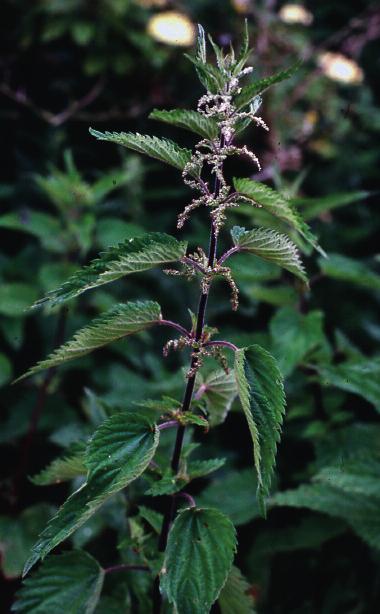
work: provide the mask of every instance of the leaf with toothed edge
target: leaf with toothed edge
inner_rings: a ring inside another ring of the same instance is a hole
[[[129,335],[145,330],[159,321],[161,317],[161,309],[157,302],[149,301],[138,301],[116,305],[105,313],[93,320],[91,324],[79,330],[71,340],[58,348],[44,360],[38,363],[15,381],[17,382],[40,371],[57,366],[67,361],[81,357],[100,347]]]
[[[89,128],[90,134],[99,140],[105,140],[120,145],[162,161],[182,171],[191,158],[191,151],[185,148],[182,148],[174,142],[168,139],[160,138],[153,136],[130,133],[102,132]]]
[[[127,412],[116,414],[105,421],[95,432],[87,447],[85,462],[88,471],[86,483],[71,495],[50,521],[34,546],[31,555],[24,568],[24,576],[37,561],[44,558],[55,547],[70,536],[74,531],[85,523],[109,497],[126,487],[131,482],[143,473],[152,459],[158,444],[159,432],[156,426],[144,416]]]
[[[298,212],[287,198],[275,190],[264,184],[247,178],[234,178],[233,183],[236,190],[245,200],[251,201],[288,224],[293,228],[322,255],[325,256],[324,252],[318,244],[317,239],[313,234],[309,227]]]
[[[114,281],[132,273],[145,271],[157,266],[180,260],[186,253],[187,241],[179,241],[173,237],[164,233],[147,233],[137,237],[128,239],[116,246],[110,247],[87,265],[77,271],[60,287],[49,292],[47,296],[37,301],[32,307],[39,307],[45,304],[52,306],[76,297],[89,290]]]
[[[86,552],[79,550],[49,557],[31,577],[25,580],[21,588],[16,595],[16,600],[11,611],[32,614],[52,614],[65,611],[71,614],[92,614],[97,606],[104,579],[104,571],[95,559]]]
[[[169,600],[181,614],[192,614],[207,613],[219,595],[226,581],[231,568],[236,547],[236,534],[232,523],[225,515],[215,509],[193,507],[184,510],[178,514],[170,531],[162,570],[160,576],[160,583]]]
[[[264,228],[258,228],[247,232],[244,228],[235,226],[231,231],[231,235],[235,246],[239,248],[239,251],[252,253],[261,258],[277,265],[291,272],[305,283],[307,283],[307,277],[296,246],[292,242],[287,235],[280,234],[273,230],[269,230]]]
[[[259,94],[263,93],[266,90],[273,85],[291,77],[295,74],[302,64],[300,59],[287,69],[279,72],[273,75],[256,81],[242,88],[241,92],[236,96],[234,103],[238,109],[239,109],[250,103],[253,98]]]
[[[235,373],[239,396],[243,410],[247,420],[253,443],[254,462],[258,480],[257,497],[261,513],[265,517],[265,499],[268,495],[275,463],[277,444],[280,439],[280,433],[285,407],[285,399],[282,375],[274,358],[265,350],[257,344],[235,351]]]
[[[150,114],[148,118],[156,120],[188,130],[201,136],[206,139],[213,139],[217,137],[218,133],[218,124],[211,118],[206,117],[197,111],[183,109],[163,110],[154,109]]]
[[[30,478],[31,482],[36,485],[42,486],[60,483],[64,481],[71,480],[79,476],[86,475],[87,471],[84,463],[86,443],[84,442],[78,442],[71,446],[64,456],[59,457],[54,460],[44,469],[37,474]]]

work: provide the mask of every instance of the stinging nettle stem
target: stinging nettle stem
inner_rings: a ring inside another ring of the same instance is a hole
[[[175,497],[171,497],[171,501],[165,513],[159,538],[158,548],[160,552],[164,552],[166,548],[170,526],[176,510]],[[205,322],[205,318],[209,292],[209,285],[201,293],[199,300],[196,325],[195,337],[195,341],[199,341],[202,336]],[[171,467],[174,473],[178,473],[185,431],[185,425],[178,425],[176,440],[171,462]],[[217,249],[218,237],[212,218],[211,219],[208,258],[208,266],[213,267],[215,261]],[[190,408],[194,390],[196,377],[196,373],[193,373],[188,379],[182,403],[182,412],[187,412]],[[155,580],[153,592],[153,614],[160,614],[162,599],[159,587],[159,575]],[[220,179],[216,174],[214,184],[214,198],[218,197],[220,190]],[[196,365],[196,350],[194,350],[190,365],[190,371],[192,371]],[[224,137],[220,138],[220,147],[224,146]]]

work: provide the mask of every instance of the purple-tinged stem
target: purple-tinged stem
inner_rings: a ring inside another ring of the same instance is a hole
[[[204,267],[194,260],[186,256],[182,258],[181,261],[186,264],[192,266],[200,271],[200,272],[205,273]]]
[[[159,431],[168,429],[179,425],[177,420],[171,420],[162,423],[157,426],[159,427],[157,427]]]
[[[220,257],[218,261],[218,265],[220,265],[232,255],[241,251],[242,251],[241,247],[239,246],[234,246],[227,251]]]
[[[179,492],[175,494],[175,497],[182,498],[186,499],[190,506],[191,507],[196,507],[196,503],[194,499],[189,493],[185,492]]]
[[[218,341],[209,341],[204,344],[206,346],[218,346],[225,347],[234,351],[235,352],[239,349],[237,346],[230,342],[222,340]]]
[[[190,332],[183,327],[179,324],[165,319],[161,319],[156,322],[160,325],[167,326],[171,327],[175,329],[183,335],[187,337],[191,336]]]

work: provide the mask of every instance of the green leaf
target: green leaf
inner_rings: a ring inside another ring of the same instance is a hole
[[[225,84],[225,79],[222,74],[220,70],[214,65],[194,57],[187,54],[184,54],[187,59],[194,64],[198,78],[207,91],[213,94],[217,94],[218,92],[222,91]]]
[[[197,134],[206,139],[215,139],[218,134],[218,124],[211,118],[206,117],[197,111],[183,109],[163,110],[154,109],[150,114],[148,118],[156,120],[185,129]]]
[[[230,573],[218,599],[218,603],[220,608],[221,614],[254,614],[254,602],[252,596],[248,593],[250,586],[238,568],[234,566],[232,566]]]
[[[348,493],[353,493],[367,497],[377,497],[380,501],[380,461],[369,454],[367,450],[367,456],[352,459],[336,465],[325,466],[312,480],[327,484]]]
[[[277,493],[267,502],[271,507],[278,506],[287,506],[299,508],[306,508],[335,517],[339,517],[350,525],[359,536],[371,546],[380,549],[380,499],[368,497],[352,492],[350,493],[325,483],[304,484],[296,489]]]
[[[69,552],[56,556],[49,557],[31,577],[25,580],[22,587],[17,594],[17,599],[11,610],[31,614],[51,614],[61,612],[66,612],[70,614],[92,614],[98,602],[104,579],[104,571],[95,559],[86,552],[78,551]]]
[[[259,94],[263,93],[266,90],[273,85],[291,77],[298,70],[302,63],[301,61],[298,61],[287,69],[279,72],[271,76],[256,81],[242,88],[241,92],[237,96],[234,102],[235,106],[239,109],[250,103],[253,98]]]
[[[180,491],[185,486],[187,482],[181,478],[175,477],[169,469],[168,472],[159,480],[153,483],[151,487],[143,494],[155,497],[157,496],[170,495],[174,494]]]
[[[334,279],[354,284],[366,288],[374,290],[380,290],[380,275],[371,270],[365,263],[339,254],[329,254],[329,259],[320,259],[319,264],[324,275]]]
[[[247,231],[243,228],[234,226],[231,233],[234,244],[242,252],[248,252],[288,270],[307,284],[307,277],[296,246],[286,235],[280,234],[273,230],[262,228]]]
[[[220,477],[216,477],[202,492],[197,498],[198,504],[203,507],[216,507],[228,516],[235,526],[245,524],[258,516],[259,512],[255,493],[257,486],[257,481],[255,476],[250,468],[239,471],[230,471],[224,474]]]
[[[148,233],[135,238],[131,238],[116,246],[109,248],[89,264],[76,272],[60,287],[48,293],[46,297],[36,302],[32,307],[37,307],[47,303],[53,306],[75,297],[91,289],[116,280],[129,274],[144,271],[160,265],[179,260],[186,254],[187,242],[177,240],[169,235],[162,233]]]
[[[156,511],[141,505],[138,508],[140,517],[144,519],[154,530],[158,534],[160,533],[162,525],[163,515]]]
[[[353,203],[361,201],[369,196],[371,192],[363,191],[350,192],[340,193],[317,197],[298,197],[292,199],[292,203],[298,208],[298,207],[302,209],[302,214],[305,220],[308,220],[335,209]]]
[[[190,480],[208,475],[213,472],[218,470],[225,464],[226,460],[225,458],[213,458],[215,459],[203,460],[197,460],[189,462],[187,468],[187,473]]]
[[[195,507],[186,509],[179,513],[170,531],[163,567],[160,578],[161,586],[166,593],[169,600],[181,614],[207,614],[222,589],[231,568],[236,547],[236,539],[235,530],[230,520],[219,511],[212,509],[204,509]]]
[[[96,349],[121,338],[144,330],[158,322],[161,317],[160,307],[156,302],[148,301],[142,302],[138,301],[122,304],[118,304],[102,315],[94,319],[90,325],[78,331],[72,339],[57,349],[45,360],[41,361],[16,380],[16,382],[45,369],[59,365],[67,361],[81,357]]]
[[[236,384],[234,374],[232,371],[227,375],[224,370],[221,369],[213,371],[204,378],[198,372],[197,381],[199,387],[197,391],[197,398],[205,399],[206,403],[206,407],[209,414],[209,423],[212,428],[224,422],[235,398],[237,394]]]
[[[8,358],[4,354],[0,353],[0,387],[1,387],[10,381],[12,377],[12,365]]]
[[[85,462],[88,470],[87,480],[84,485],[72,494],[49,523],[33,548],[31,556],[25,566],[25,575],[39,559],[43,559],[50,551],[68,537],[88,520],[107,499],[122,489],[144,472],[153,457],[158,444],[159,434],[157,427],[152,425],[148,419],[141,415],[125,412],[114,415],[103,423],[95,432],[88,445]]]
[[[40,532],[47,523],[53,512],[53,508],[46,504],[37,504],[23,510],[19,516],[0,516],[0,547],[1,563],[0,567],[5,578],[10,579],[20,577],[26,560],[34,543]]]
[[[104,140],[118,144],[166,163],[178,169],[183,170],[185,166],[191,159],[191,151],[187,149],[179,147],[176,143],[170,140],[141,134],[108,132],[103,133],[90,128],[90,134],[100,140]]]
[[[40,486],[60,483],[64,481],[72,480],[74,478],[82,475],[86,475],[87,472],[85,464],[85,442],[73,444],[65,455],[54,460],[43,470],[31,478],[30,478],[33,483]]]
[[[325,386],[334,386],[345,391],[357,394],[365,399],[380,412],[380,358],[375,357],[373,358],[346,362],[335,365],[316,366],[320,378],[321,384]]]
[[[291,226],[309,243],[323,255],[325,255],[323,251],[318,245],[316,237],[313,235],[309,227],[289,200],[283,195],[266,185],[247,178],[233,178],[234,188],[243,196]]]
[[[51,215],[41,212],[28,209],[24,209],[18,212],[10,212],[0,216],[0,228],[5,228],[22,232],[27,233],[39,239],[43,247],[50,251],[60,253],[64,252],[64,246],[58,237],[62,232],[60,221]]]
[[[256,344],[244,349],[240,349],[235,352],[235,373],[239,397],[246,417],[253,441],[254,462],[258,478],[258,486],[257,495],[261,513],[265,516],[265,504],[264,499],[268,495],[275,462],[277,444],[280,439],[280,433],[285,407],[285,399],[282,376],[275,360],[267,351]]]
[[[23,283],[15,282],[13,283],[2,283],[0,286],[0,314],[10,317],[25,317],[28,306],[36,300],[37,290],[31,285]]]
[[[307,356],[313,350],[324,343],[323,324],[323,314],[319,311],[312,311],[305,315],[300,313],[291,307],[283,307],[275,314],[270,323],[270,331],[272,338],[272,352],[275,357],[284,376],[290,375],[296,366],[300,364]]]

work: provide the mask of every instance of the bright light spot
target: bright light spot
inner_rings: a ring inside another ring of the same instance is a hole
[[[293,24],[311,25],[313,21],[313,17],[312,13],[303,6],[299,4],[286,4],[281,8],[279,12],[279,16],[282,21],[286,23]]]
[[[326,52],[319,55],[318,59],[318,63],[321,68],[323,73],[331,79],[343,83],[355,85],[360,84],[363,80],[363,72],[359,65],[353,60],[339,53]]]
[[[185,15],[175,11],[166,11],[153,16],[149,20],[147,28],[148,33],[156,40],[169,45],[180,46],[190,46],[195,42],[196,30],[194,25],[189,18]]]
[[[240,13],[247,13],[251,7],[251,0],[230,0],[232,1],[232,5],[237,12]]]

